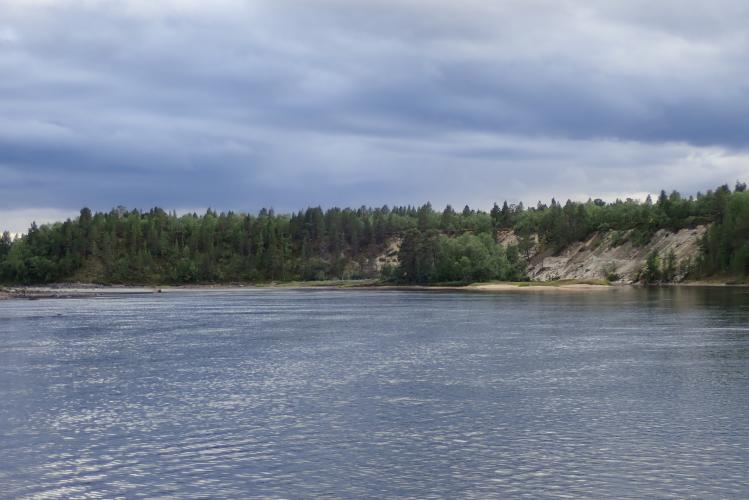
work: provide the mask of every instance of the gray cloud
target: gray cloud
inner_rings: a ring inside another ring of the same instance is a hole
[[[62,2],[6,0],[0,27],[0,111],[0,214],[71,210],[86,204],[102,210],[120,204],[145,208],[156,204],[171,208],[215,207],[251,210],[270,205],[286,211],[310,204],[454,203],[486,204],[503,199],[534,201],[535,197],[624,196],[670,187],[691,192],[746,175],[749,140],[749,32],[749,6],[740,1],[695,2],[535,1],[485,2],[410,1],[210,2],[148,2],[144,1]]]

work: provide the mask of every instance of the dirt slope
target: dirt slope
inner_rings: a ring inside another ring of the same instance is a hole
[[[677,267],[681,269],[690,262],[694,262],[699,253],[699,241],[707,230],[708,226],[699,226],[692,229],[683,229],[675,233],[665,230],[659,230],[648,244],[640,247],[633,245],[627,233],[622,234],[612,231],[594,233],[585,241],[572,244],[555,256],[548,250],[538,252],[529,259],[528,274],[532,280],[574,279],[598,279],[617,274],[622,282],[632,282],[636,281],[648,255],[655,250],[663,260],[672,249],[676,257]],[[677,281],[682,277],[677,275]]]

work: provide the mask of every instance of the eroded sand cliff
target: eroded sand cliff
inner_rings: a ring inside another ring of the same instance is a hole
[[[699,254],[700,240],[707,230],[707,225],[673,232],[665,230],[657,231],[646,245],[638,246],[632,242],[631,233],[619,233],[615,231],[595,232],[584,241],[573,243],[555,255],[550,249],[534,248],[528,263],[528,275],[533,280],[578,279],[603,279],[616,277],[619,281],[631,283],[637,280],[649,254],[656,252],[664,261],[672,250],[676,263],[676,282],[682,279],[688,265],[696,260]]]

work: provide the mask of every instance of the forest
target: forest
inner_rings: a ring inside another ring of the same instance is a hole
[[[543,246],[558,250],[599,230],[630,231],[632,243],[644,246],[658,229],[675,230],[710,223],[698,260],[690,271],[690,278],[729,276],[739,280],[749,276],[749,194],[744,183],[737,182],[733,190],[727,185],[688,197],[663,191],[657,199],[571,202],[530,205],[502,203],[485,212],[466,206],[457,212],[449,205],[439,212],[428,203],[421,206],[330,208],[313,207],[293,214],[278,214],[267,208],[255,214],[209,211],[179,215],[159,208],[143,211],[118,207],[108,212],[94,212],[84,207],[77,218],[47,225],[32,224],[27,233],[15,239],[6,231],[0,239],[0,282],[31,284],[76,281],[118,284],[171,284],[282,281],[375,278],[395,283],[464,283],[493,280],[524,281],[526,256],[536,237]],[[518,245],[505,247],[496,243],[499,232],[512,229],[518,237]],[[381,262],[395,240],[401,242],[394,264]],[[659,279],[655,256],[644,274],[646,281]]]

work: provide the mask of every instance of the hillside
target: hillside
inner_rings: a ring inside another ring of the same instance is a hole
[[[707,232],[709,226],[704,225],[691,229],[684,229],[674,232],[664,229],[658,230],[645,245],[637,246],[632,241],[632,231],[622,232],[615,231],[595,232],[583,241],[572,243],[556,254],[550,249],[537,252],[528,260],[527,274],[530,279],[542,281],[565,279],[605,279],[627,283],[633,283],[641,280],[642,271],[646,267],[648,256],[655,254],[663,262],[667,261],[669,254],[673,255],[675,266],[674,273],[669,281],[681,282],[700,258],[700,242]]]
[[[740,182],[733,191],[725,185],[692,198],[662,192],[658,199],[574,202],[542,204],[532,207],[496,203],[490,212],[465,207],[459,212],[448,206],[438,212],[428,203],[422,206],[339,208],[314,207],[288,215],[262,209],[257,215],[234,212],[177,215],[156,207],[146,212],[119,207],[106,213],[82,209],[79,217],[50,225],[32,225],[26,235],[13,239],[7,232],[0,239],[0,282],[29,284],[68,281],[132,284],[165,284],[311,281],[368,278],[403,284],[419,284],[568,279],[607,279],[611,281],[677,282],[684,279],[715,278],[745,281],[749,271],[749,194]]]

